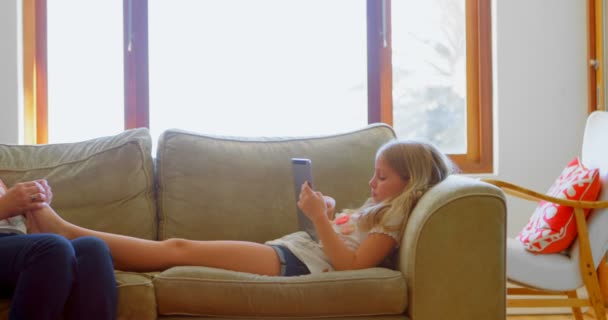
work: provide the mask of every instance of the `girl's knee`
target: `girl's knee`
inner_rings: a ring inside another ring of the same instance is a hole
[[[180,250],[187,246],[188,240],[177,238],[170,238],[172,239],[167,239],[162,241],[163,245],[170,249],[176,250]]]
[[[173,257],[180,257],[185,254],[189,254],[190,249],[191,240],[182,239],[178,238],[172,238],[161,241],[163,248],[163,254],[169,255]]]

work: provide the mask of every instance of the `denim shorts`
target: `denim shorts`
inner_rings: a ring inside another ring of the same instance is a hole
[[[279,276],[296,276],[310,274],[310,272],[306,265],[298,258],[286,247],[278,245],[270,245],[276,252],[280,262],[281,268]]]

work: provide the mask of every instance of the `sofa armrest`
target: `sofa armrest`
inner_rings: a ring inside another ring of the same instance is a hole
[[[399,254],[398,267],[404,275],[408,288],[408,314],[412,320],[457,319],[506,319],[506,289],[505,266],[506,230],[506,204],[504,194],[499,188],[472,178],[457,175],[453,175],[427,192],[420,200],[412,212],[404,232]]]

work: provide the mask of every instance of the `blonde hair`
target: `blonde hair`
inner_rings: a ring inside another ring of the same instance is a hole
[[[429,189],[457,170],[451,160],[431,144],[419,141],[405,140],[391,140],[379,148],[376,154],[376,159],[382,158],[407,184],[402,192],[394,198],[385,200],[377,204],[370,198],[358,211],[362,213],[359,222],[359,227],[363,230],[368,230],[379,224],[383,226],[389,231],[400,231],[400,236],[411,211],[421,196]]]

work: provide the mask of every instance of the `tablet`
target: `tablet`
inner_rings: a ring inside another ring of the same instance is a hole
[[[301,189],[302,184],[307,181],[312,188],[314,188],[312,173],[312,163],[310,159],[304,158],[292,158],[293,181],[296,203],[296,212],[299,229],[307,232],[315,242],[318,239],[314,225],[310,219],[301,211],[297,205]]]

